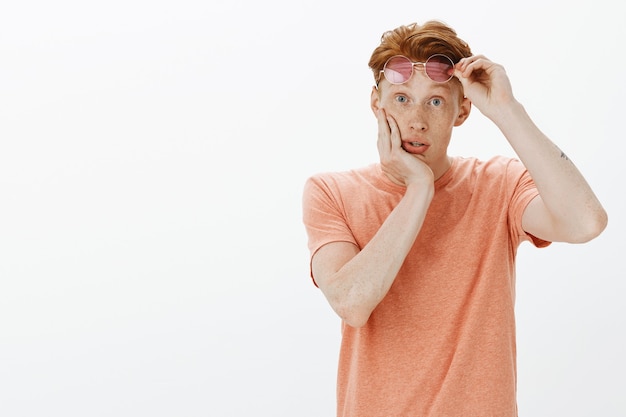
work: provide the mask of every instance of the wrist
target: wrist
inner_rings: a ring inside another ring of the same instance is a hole
[[[504,126],[522,118],[526,118],[527,116],[525,109],[521,103],[514,99],[506,103],[502,104],[498,106],[494,110],[488,117],[498,126],[502,128]]]
[[[434,181],[428,181],[422,178],[411,182],[406,185],[405,197],[418,199],[419,200],[426,200],[430,202],[434,195]]]

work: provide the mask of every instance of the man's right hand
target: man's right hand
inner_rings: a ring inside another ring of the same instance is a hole
[[[378,139],[377,144],[382,170],[394,183],[408,187],[411,183],[434,184],[434,175],[429,166],[418,158],[405,151],[402,147],[402,140],[400,130],[394,118],[386,113],[382,108],[377,111],[378,129]]]

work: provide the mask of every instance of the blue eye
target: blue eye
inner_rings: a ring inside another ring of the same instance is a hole
[[[438,98],[435,98],[431,100],[431,102],[433,105],[438,107],[439,106],[442,104],[442,100]]]
[[[396,101],[400,102],[401,103],[406,103],[408,101],[407,97],[401,95],[397,95],[399,96],[396,96]]]

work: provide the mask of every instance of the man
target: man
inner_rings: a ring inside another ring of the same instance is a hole
[[[437,416],[516,416],[516,348],[514,309],[515,287],[515,258],[518,246],[526,240],[541,248],[555,241],[581,243],[597,237],[607,225],[607,215],[588,184],[571,161],[536,126],[514,96],[504,68],[481,55],[474,55],[452,28],[432,20],[422,25],[401,26],[384,34],[369,63],[376,82],[371,94],[371,107],[378,120],[379,163],[350,171],[315,175],[306,182],[303,198],[303,218],[309,238],[312,278],[343,322],[337,386],[337,415],[347,417]],[[453,129],[468,118],[472,104],[497,125],[520,159],[496,157],[486,161],[448,156],[447,151]]]

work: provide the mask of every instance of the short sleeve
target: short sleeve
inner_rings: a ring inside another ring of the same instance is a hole
[[[513,235],[518,237],[518,244],[526,240],[530,241],[533,245],[539,248],[547,247],[551,242],[536,237],[526,232],[522,226],[522,219],[525,209],[531,201],[539,195],[539,193],[534,182],[529,173],[519,160],[512,160],[508,168],[507,173],[510,179],[511,183],[514,187],[509,210],[509,223],[511,226]]]
[[[339,241],[343,241],[352,243],[356,245],[356,241],[346,221],[345,212],[335,181],[331,178],[325,178],[321,176],[313,176],[307,180],[304,187],[302,203],[303,213],[303,221],[308,237],[308,247],[312,257],[319,248],[329,243]]]

